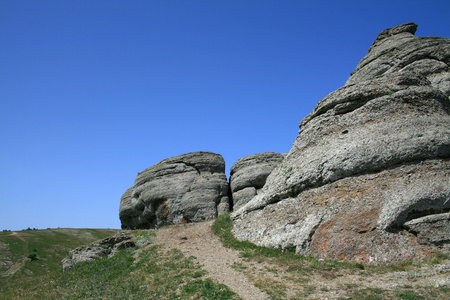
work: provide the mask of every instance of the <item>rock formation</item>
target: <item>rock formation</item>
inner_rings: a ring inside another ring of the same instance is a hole
[[[248,240],[260,245],[286,248],[295,247],[297,253],[332,259],[369,262],[388,262],[421,258],[434,251],[448,251],[450,226],[449,218],[450,200],[450,39],[436,37],[415,37],[416,24],[409,23],[382,31],[343,87],[323,98],[306,118],[300,122],[299,134],[284,160],[269,176],[263,189],[248,203],[232,214],[235,236],[241,240]]]
[[[127,248],[136,246],[133,237],[133,236],[124,232],[121,232],[113,236],[106,238],[102,240],[95,242],[88,246],[82,246],[70,251],[70,255],[62,260],[63,271],[66,271],[70,269],[78,263],[83,262],[92,262],[96,259],[105,256],[112,256],[118,251]]]
[[[187,222],[197,222],[216,218],[218,214],[229,212],[228,182],[225,173],[225,162],[221,155],[209,152],[193,152],[164,160],[138,174],[132,187],[125,192],[121,199],[119,214],[123,229],[150,228],[157,226]]]
[[[233,202],[233,209],[235,210],[245,204],[257,194],[258,192],[264,185],[268,176],[277,165],[282,161],[283,157],[281,154],[273,152],[265,152],[244,157],[240,159],[231,167],[230,174],[230,184]]]

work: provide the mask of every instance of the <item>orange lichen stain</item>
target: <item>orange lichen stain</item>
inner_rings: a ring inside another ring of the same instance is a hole
[[[416,244],[417,238],[417,236],[414,236],[412,242],[414,244]]]
[[[314,197],[319,206],[323,206],[334,203],[337,201],[351,201],[355,202],[361,200],[366,195],[372,192],[367,187],[363,187],[358,189],[353,189],[349,190],[342,186],[341,186],[331,191],[332,192],[328,194],[318,195]]]
[[[353,260],[357,263],[364,263],[368,260],[362,257],[359,258],[355,258],[357,259]]]
[[[321,241],[319,242],[318,243],[318,247],[321,251],[322,250],[326,249],[327,245],[327,242],[325,241]]]
[[[331,220],[327,222],[326,222],[321,226],[322,230],[322,231],[326,232],[330,230],[331,228],[335,226],[335,220]]]

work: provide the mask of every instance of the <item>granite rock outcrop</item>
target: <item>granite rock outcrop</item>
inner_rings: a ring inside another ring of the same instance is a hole
[[[230,185],[233,202],[233,209],[235,210],[242,206],[252,199],[264,185],[268,176],[273,170],[283,159],[283,155],[275,152],[265,152],[243,157],[234,163],[230,170]]]
[[[448,244],[450,195],[450,40],[444,37],[415,37],[416,24],[408,23],[385,30],[380,34],[343,87],[320,100],[313,111],[300,123],[298,136],[283,162],[272,171],[261,191],[250,201],[232,214],[234,225],[233,232],[238,239],[251,241],[259,245],[274,247],[295,248],[297,253],[332,259],[367,262],[389,262],[421,258],[435,251],[446,251]]]
[[[230,203],[228,182],[225,173],[225,162],[221,155],[210,152],[194,152],[166,159],[143,171],[136,177],[134,185],[124,193],[121,199],[119,214],[123,229],[153,228],[165,225],[204,221],[216,218],[218,214],[229,212]]]

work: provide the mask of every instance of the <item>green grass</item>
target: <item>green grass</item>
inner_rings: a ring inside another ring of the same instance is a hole
[[[61,270],[61,260],[68,255],[69,251],[77,247],[112,235],[118,231],[117,229],[48,229],[44,230],[27,230],[15,232],[0,232],[0,244],[7,245],[6,247],[0,247],[0,256],[2,260],[8,260],[14,263],[24,263],[24,266],[11,277],[23,277],[28,278],[31,273],[35,276],[39,276],[51,272]],[[6,273],[10,266],[0,266],[0,275]]]
[[[192,281],[185,285],[181,291],[180,298],[183,299],[215,299],[219,300],[234,299],[241,299],[237,295],[230,291],[225,285],[219,284],[214,283],[211,279],[207,278],[206,280],[200,280]]]
[[[417,295],[414,291],[398,291],[400,292],[396,292],[396,296],[401,299],[404,300],[409,300],[424,299],[424,297],[421,297]]]
[[[374,300],[389,299],[408,300],[431,299],[450,299],[450,292],[448,288],[422,287],[416,287],[415,291],[411,290],[398,290],[394,291],[388,290],[383,290],[379,288],[365,288],[357,290],[352,291],[348,297],[341,299],[364,300]]]
[[[265,278],[266,279],[255,278],[254,281],[255,286],[264,291],[269,295],[271,299],[275,300],[279,300],[286,299],[286,291],[287,289],[283,282],[278,281],[273,279],[269,279]]]
[[[119,251],[116,255],[110,258],[106,257],[97,260],[93,263],[79,263],[67,272],[63,272],[60,262],[57,270],[46,271],[38,276],[14,276],[0,280],[0,299],[241,299],[224,285],[218,284],[205,277],[206,273],[199,265],[195,264],[192,257],[186,258],[180,251],[175,249],[167,251],[151,243],[153,235],[148,231],[133,231],[136,244],[141,248],[130,248]],[[45,245],[48,249],[52,248],[67,247],[57,243]],[[22,237],[29,243],[28,237]]]

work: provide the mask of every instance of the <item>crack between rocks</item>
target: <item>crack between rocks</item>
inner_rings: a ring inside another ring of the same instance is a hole
[[[201,173],[199,169],[194,165],[189,164],[185,162],[179,162],[180,164],[184,164],[186,166],[194,168],[198,175],[201,175]]]

